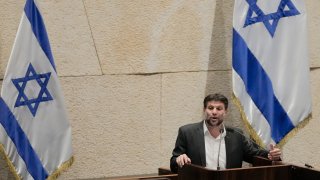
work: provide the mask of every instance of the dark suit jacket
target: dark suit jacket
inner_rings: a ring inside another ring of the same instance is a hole
[[[187,125],[180,127],[179,130],[174,150],[173,150],[171,159],[170,160],[170,165],[171,171],[176,173],[178,170],[178,166],[176,162],[176,158],[181,154],[185,154],[191,159],[191,163],[197,165],[206,167],[205,143],[204,139],[203,120],[202,122]],[[241,130],[236,128],[226,127],[225,145],[226,147],[226,168],[238,168],[242,167],[242,161],[245,161],[251,164],[254,156],[258,156],[267,157],[268,151],[255,145],[243,135]]]

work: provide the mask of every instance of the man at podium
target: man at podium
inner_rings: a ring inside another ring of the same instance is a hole
[[[193,164],[198,165],[212,169],[218,169],[238,168],[242,167],[242,160],[252,164],[253,156],[260,156],[274,160],[280,160],[281,150],[271,145],[269,151],[259,146],[250,139],[244,136],[240,129],[226,126],[223,125],[224,118],[227,113],[228,105],[228,100],[224,95],[216,93],[218,94],[211,94],[206,97],[203,102],[204,108],[204,120],[197,123],[185,125],[179,128],[178,135],[176,141],[175,148],[173,149],[172,156],[170,160],[170,168],[172,172],[177,173],[179,166],[180,168],[185,164]]]

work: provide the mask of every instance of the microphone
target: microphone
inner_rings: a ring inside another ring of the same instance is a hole
[[[308,168],[314,168],[314,167],[308,164],[306,164],[304,165]]]
[[[217,170],[220,170],[219,159],[220,155],[220,151],[222,136],[223,131],[224,133],[224,129],[222,128],[219,130],[220,134],[220,138],[218,151],[217,164]],[[223,126],[224,128],[224,125]]]

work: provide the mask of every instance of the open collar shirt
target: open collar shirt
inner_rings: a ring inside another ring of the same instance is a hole
[[[226,169],[226,149],[225,142],[226,130],[224,126],[223,128],[224,130],[222,134],[221,134],[216,138],[213,137],[210,133],[205,123],[205,121],[203,121],[204,137],[205,141],[206,167],[211,169],[215,169],[216,171],[218,164],[218,160],[219,158],[219,163],[220,169]],[[220,155],[218,155],[219,150],[220,138],[221,140],[220,151]]]

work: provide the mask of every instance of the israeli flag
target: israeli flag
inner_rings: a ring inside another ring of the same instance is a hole
[[[71,129],[68,121],[56,70],[45,27],[37,4],[35,0],[27,0],[8,64],[2,86],[0,102],[0,152],[4,152],[10,168],[14,171],[17,179],[30,179],[41,180],[49,178],[56,178],[62,170],[70,166],[73,162],[71,142]]]
[[[281,146],[300,128],[307,123],[311,116],[311,99],[309,83],[309,67],[307,53],[307,45],[306,12],[303,0],[275,0],[271,1],[243,0],[235,0],[233,20],[233,59],[232,63],[233,71],[233,91],[235,99],[239,106],[244,119],[251,135],[262,145],[267,145],[271,143],[277,144]]]

